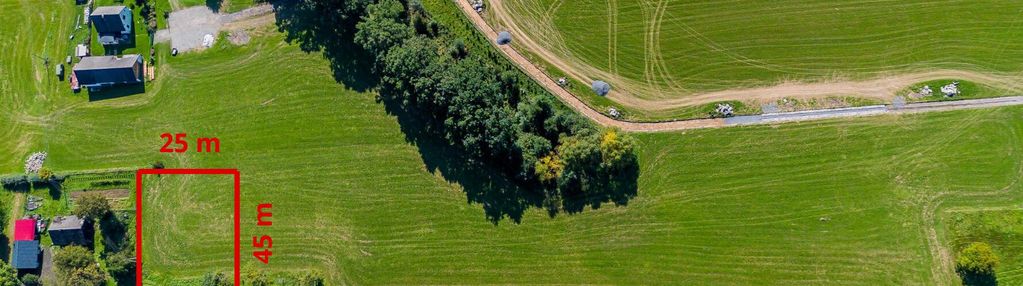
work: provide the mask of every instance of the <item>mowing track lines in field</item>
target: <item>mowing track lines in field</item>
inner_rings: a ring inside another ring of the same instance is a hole
[[[559,8],[561,7],[564,2],[562,1],[556,1],[551,3],[551,4],[547,9],[543,11],[542,16],[543,16],[543,20],[548,23],[554,23],[554,15]]]
[[[550,43],[555,46],[556,52],[567,55],[571,53],[570,49],[564,46],[565,41],[560,31],[555,24],[554,13],[563,5],[564,1],[556,1],[545,7],[540,2],[536,0],[524,5],[516,7],[521,10],[516,15],[530,15],[537,19],[529,24],[524,29],[536,32],[541,42]],[[518,44],[517,40],[514,44]]]
[[[796,74],[801,74],[801,72],[795,72],[794,69],[768,63],[760,60],[756,60],[745,56],[738,53],[729,51],[730,49],[723,46],[718,43],[689,25],[678,19],[681,19],[667,12],[664,13],[669,14],[669,19],[676,25],[692,37],[699,43],[707,47],[711,51],[719,53],[740,63],[772,71],[785,73],[790,72]]]
[[[644,43],[646,53],[644,53],[644,76],[649,89],[654,89],[658,86],[655,75],[659,76],[670,88],[677,92],[687,92],[670,73],[665,63],[661,49],[660,42],[661,28],[667,4],[667,0],[659,0],[653,8],[652,15],[648,15],[651,20],[647,21]],[[650,2],[642,2],[642,6],[645,15],[650,13],[651,8],[647,4]]]
[[[654,85],[653,71],[654,59],[653,42],[652,38],[654,33],[656,23],[658,20],[655,10],[655,14],[645,27],[644,50],[645,50],[644,57],[644,78],[647,85]],[[648,17],[649,11],[651,9],[648,4],[649,2],[644,1],[639,4],[643,10],[645,18]],[[659,2],[658,5],[655,9],[659,8]]]
[[[668,68],[662,51],[660,42],[662,33],[661,33],[664,16],[668,7],[668,0],[662,0],[657,4],[659,5],[654,20],[654,33],[651,37],[655,58],[655,62],[661,76],[667,84],[677,92],[689,93],[690,91],[684,88],[679,81],[675,79]]]
[[[963,194],[952,191],[943,191],[931,196],[922,209],[921,214],[923,229],[933,264],[931,271],[933,282],[949,285],[948,281],[956,281],[953,262],[953,256],[942,240],[942,237],[937,234],[938,223],[936,213],[945,200],[950,197],[1002,197],[1018,187],[1023,177],[1023,162],[1017,161],[1015,167],[1015,175],[1012,181],[1001,189],[984,192]],[[1019,135],[1016,128],[1009,127],[1005,130],[1010,130],[1013,136],[1009,136],[1013,142],[1008,145],[1013,147],[1009,156],[1014,157],[1020,154],[1020,142],[1018,142]],[[966,123],[957,124],[961,132],[965,129]],[[969,119],[959,122],[972,122]]]
[[[608,71],[615,74],[618,74],[617,53],[618,39],[617,35],[618,21],[618,5],[617,0],[606,0],[607,4],[608,26]]]

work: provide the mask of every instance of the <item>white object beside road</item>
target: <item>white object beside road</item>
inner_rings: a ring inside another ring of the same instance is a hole
[[[211,34],[206,34],[203,38],[202,46],[207,48],[212,47],[213,44],[215,40],[214,36]]]

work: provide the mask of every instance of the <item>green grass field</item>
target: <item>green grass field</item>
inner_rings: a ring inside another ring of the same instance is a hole
[[[506,218],[495,225],[486,218],[490,208],[466,196],[487,183],[487,170],[448,168],[437,161],[461,162],[458,154],[426,142],[413,146],[404,139],[408,130],[377,101],[374,92],[348,88],[335,82],[330,65],[319,53],[305,53],[269,28],[244,47],[222,45],[203,52],[159,59],[158,77],[142,94],[89,102],[86,95],[68,93],[65,83],[35,79],[43,65],[32,56],[37,51],[63,51],[64,36],[43,37],[47,29],[65,29],[74,23],[48,21],[50,16],[76,13],[63,1],[39,3],[52,9],[35,9],[24,3],[3,1],[0,18],[29,25],[0,25],[5,35],[16,35],[25,40],[0,42],[9,53],[0,53],[0,109],[0,173],[21,172],[24,158],[32,151],[49,151],[48,167],[58,171],[145,166],[160,159],[172,167],[240,169],[244,196],[242,267],[247,271],[320,271],[331,285],[350,284],[724,284],[930,285],[956,282],[951,273],[931,273],[937,266],[931,248],[955,248],[962,240],[944,220],[948,210],[982,212],[991,207],[1017,209],[1023,198],[1019,179],[1023,174],[1023,108],[1008,108],[641,135],[639,194],[625,206],[611,206],[551,218],[540,209],[527,209],[519,225]],[[228,271],[231,246],[227,179],[167,177],[152,180],[160,195],[146,197],[146,270],[155,285],[187,284],[208,271]],[[163,132],[187,132],[190,137],[218,137],[223,142],[220,154],[158,154]],[[247,244],[248,236],[272,234],[275,250],[269,265],[258,264]],[[256,229],[251,218],[252,206],[263,201],[274,203],[274,227]],[[1006,285],[1019,283],[1020,262],[1004,263],[998,272]],[[1015,249],[991,242],[1007,258],[1019,256]],[[988,234],[969,239],[999,239]],[[498,179],[491,188],[508,187]],[[940,244],[928,244],[932,232]]]
[[[182,8],[203,5],[207,6],[220,12],[229,13],[236,12],[252,6],[258,1],[255,0],[157,0],[155,1],[165,3],[158,6],[170,8],[173,2],[177,2]]]
[[[951,231],[953,247],[958,250],[975,241],[983,241],[989,243],[1000,255],[1000,261],[1003,268],[1008,269],[999,272],[999,282],[1005,285],[1014,285],[1023,282],[1023,257],[1019,254],[1023,253],[1023,247],[1019,238],[1023,233],[1023,213],[1017,208],[1010,207],[999,209],[975,210],[964,210],[950,212],[945,220]]]
[[[144,197],[143,206],[143,254],[145,282],[152,285],[165,285],[174,283],[178,278],[199,277],[206,273],[215,271],[231,273],[233,260],[233,209],[232,205],[233,177],[227,176],[166,175],[168,176],[147,176],[143,191]],[[246,223],[252,218],[246,215]]]
[[[1022,57],[1023,44],[1018,14],[1023,4],[1011,1],[966,2],[956,1],[902,1],[889,3],[856,1],[733,1],[726,5],[713,1],[574,1],[531,0],[527,1],[502,1],[504,7],[521,27],[542,45],[570,62],[579,62],[594,69],[588,76],[602,78],[597,72],[607,72],[632,96],[647,99],[677,98],[702,92],[756,86],[766,86],[788,81],[817,81],[837,79],[866,79],[908,72],[924,72],[944,69],[969,71],[1011,77],[1018,81],[1023,67],[1016,59]],[[559,74],[555,67],[551,72]]]

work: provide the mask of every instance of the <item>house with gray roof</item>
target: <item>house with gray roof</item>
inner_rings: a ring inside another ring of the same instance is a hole
[[[98,56],[84,57],[73,69],[73,81],[77,82],[79,86],[92,89],[96,89],[107,86],[142,83],[144,79],[144,66],[143,57],[138,54],[130,54],[121,56]]]
[[[103,45],[116,45],[121,43],[130,41],[132,33],[132,14],[130,9],[125,6],[101,6],[92,11],[89,17],[90,21],[95,28],[98,35],[99,42]]]
[[[58,216],[53,218],[48,229],[48,232],[54,245],[63,246],[74,244],[77,245],[85,245],[86,237],[84,230],[86,226],[86,221],[83,219],[73,215],[70,216]]]

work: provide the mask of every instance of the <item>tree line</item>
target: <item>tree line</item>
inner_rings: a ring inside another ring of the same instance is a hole
[[[470,49],[466,42],[486,38],[460,38],[435,21],[418,1],[382,0],[304,0],[293,4],[295,10],[319,12],[322,18],[316,20],[324,24],[289,37],[303,37],[305,33],[325,32],[316,29],[327,29],[341,39],[349,38],[370,57],[372,73],[378,81],[375,86],[382,100],[393,103],[400,111],[417,116],[427,131],[442,138],[450,145],[464,151],[472,159],[502,169],[519,184],[543,192],[543,205],[554,212],[563,207],[565,198],[581,198],[596,203],[607,201],[623,203],[635,194],[638,164],[635,152],[636,140],[619,130],[600,128],[571,111],[499,55]],[[282,31],[295,24],[279,20],[278,25]],[[331,57],[331,50],[326,50],[326,57]]]

